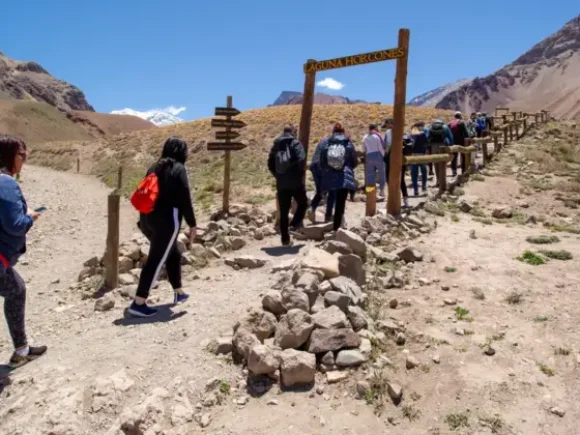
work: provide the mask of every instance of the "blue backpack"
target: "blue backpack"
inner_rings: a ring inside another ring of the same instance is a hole
[[[476,127],[478,132],[481,132],[485,130],[486,128],[486,120],[483,118],[477,118],[476,123]]]

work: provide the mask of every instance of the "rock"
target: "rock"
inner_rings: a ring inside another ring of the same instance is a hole
[[[141,254],[141,249],[138,243],[131,241],[127,241],[129,242],[124,242],[120,244],[119,251],[119,255],[122,257],[126,257],[133,261],[137,261],[140,260]]]
[[[364,240],[359,236],[353,232],[343,229],[339,229],[336,234],[336,240],[344,243],[349,246],[352,250],[354,254],[358,255],[361,259],[366,260],[367,254],[367,246]]]
[[[549,410],[551,413],[560,417],[564,417],[565,416],[565,412],[562,408],[555,406],[553,408],[552,406]]]
[[[298,348],[307,342],[314,327],[314,322],[311,316],[303,310],[297,309],[292,309],[281,319],[276,328],[275,337],[274,341],[275,345],[283,349],[294,348]]]
[[[391,399],[395,405],[397,405],[401,402],[403,394],[403,390],[402,386],[396,383],[389,382],[387,385],[388,393]]]
[[[314,304],[312,305],[311,310],[310,310],[312,314],[315,314],[325,309],[326,308],[325,301],[324,297],[322,295],[318,295],[316,300]]]
[[[420,278],[418,281],[421,286],[425,286],[430,284],[432,282],[429,279],[425,278]]]
[[[311,272],[305,271],[307,272],[302,273],[296,282],[295,286],[300,289],[307,293],[317,292],[319,284],[319,278],[317,274]]]
[[[356,387],[356,391],[359,398],[366,398],[368,390],[369,391],[371,391],[371,387],[369,382],[367,381],[362,380],[357,382]]]
[[[217,259],[221,258],[221,255],[219,251],[214,247],[209,247],[211,248],[208,248],[207,252],[213,256],[213,257]]]
[[[498,219],[508,219],[512,217],[513,213],[511,208],[506,206],[505,207],[501,207],[494,209],[492,213],[492,217]]]
[[[440,356],[438,355],[434,355],[432,358],[433,362],[436,364],[440,364]]]
[[[396,299],[390,299],[389,302],[389,307],[392,309],[396,309],[398,306],[398,300]]]
[[[262,305],[263,309],[277,316],[283,315],[287,311],[284,306],[282,297],[281,293],[275,290],[270,290],[265,295],[262,300]]]
[[[274,406],[276,406],[280,403],[275,399],[270,399],[267,401],[267,405]]]
[[[274,314],[268,312],[264,312],[261,320],[259,324],[255,329],[255,333],[258,339],[262,342],[267,339],[273,336],[276,330],[277,320]]]
[[[381,355],[373,365],[373,368],[378,369],[380,370],[386,366],[393,366],[393,364],[391,360],[387,357],[383,355]]]
[[[331,351],[335,351],[347,348],[356,348],[360,346],[361,339],[360,336],[350,329],[317,329],[312,332],[308,346],[308,352],[317,354]]]
[[[444,291],[449,291],[450,289],[451,288],[447,285],[443,285],[442,287],[441,285],[441,290]]]
[[[445,305],[452,306],[457,304],[457,300],[453,298],[446,298],[448,299],[444,299],[444,301],[443,301]]]
[[[245,326],[241,326],[236,330],[232,340],[234,348],[243,359],[247,359],[247,358],[252,347],[258,344],[261,344],[259,340],[255,334],[249,329]]]
[[[126,286],[119,288],[118,293],[123,297],[129,299],[134,299],[136,295],[137,287],[137,285],[128,285],[130,286]]]
[[[337,371],[328,371],[326,374],[327,383],[330,384],[334,384],[342,381],[347,379],[348,378],[348,374],[347,372]]]
[[[484,351],[485,355],[490,356],[496,355],[495,354],[496,352],[494,348],[490,346],[487,346]]]
[[[401,346],[405,344],[406,342],[406,337],[404,333],[400,332],[398,333],[397,334],[395,339],[396,343],[396,344]]]
[[[120,274],[118,280],[120,285],[125,286],[136,284],[136,280],[134,276],[132,274],[128,273],[122,273],[124,274]]]
[[[212,353],[216,355],[225,354],[229,354],[232,350],[233,345],[232,342],[233,337],[229,336],[221,337],[212,339],[207,346],[206,349]]]
[[[253,257],[249,255],[240,256],[235,258],[234,261],[238,266],[243,268],[254,269],[262,267],[266,264],[265,260]]]
[[[180,233],[177,238],[177,247],[180,254],[182,254],[187,251],[187,246],[189,245],[189,241],[188,236],[183,233]]]
[[[321,363],[327,366],[331,366],[335,365],[335,360],[334,353],[330,351],[326,353],[322,356]]]
[[[460,336],[464,336],[465,335],[465,331],[461,328],[459,328],[459,327],[455,329],[455,334]]]
[[[125,257],[119,257],[119,273],[122,274],[130,272],[133,268],[134,266],[134,262],[131,258]]]
[[[407,247],[397,252],[397,256],[406,263],[423,261],[423,254],[419,252],[419,251],[412,247]]]
[[[349,323],[345,314],[341,309],[336,306],[331,306],[317,313],[312,316],[313,322],[314,320],[315,329],[335,329],[346,328],[350,327],[350,323]]]
[[[259,344],[252,347],[249,353],[247,367],[254,375],[262,375],[274,373],[280,366],[280,360],[279,351],[265,345]]]
[[[465,213],[469,213],[473,208],[471,204],[469,204],[469,202],[463,199],[461,201],[460,199],[458,206],[460,210],[461,211]]]
[[[317,241],[323,241],[325,233],[332,231],[333,227],[333,222],[328,222],[330,223],[325,223],[317,224],[306,226],[301,228],[300,235],[302,238]]]
[[[340,292],[334,291],[328,291],[324,296],[325,306],[336,306],[344,312],[346,312],[351,301],[350,297]]]
[[[337,253],[341,255],[348,255],[353,253],[353,252],[350,246],[343,242],[338,241],[334,240],[330,240],[325,243],[324,250],[329,253],[333,254]]]
[[[96,268],[100,266],[100,262],[99,258],[95,256],[84,262],[83,266],[86,268]]]
[[[204,415],[201,415],[199,422],[200,427],[204,428],[208,427],[211,421],[211,415],[207,414],[202,414]]]
[[[316,361],[315,355],[307,352],[303,352],[292,349],[286,349],[281,354],[281,364],[280,368],[282,385],[288,387],[313,383],[315,379]]]
[[[94,308],[95,311],[99,311],[103,312],[108,311],[114,308],[115,304],[115,301],[110,295],[106,295],[96,300]]]
[[[388,333],[393,335],[399,332],[400,328],[400,326],[393,321],[389,319],[385,319],[377,322],[377,326],[380,330],[384,330]]]
[[[406,220],[406,222],[416,227],[423,227],[426,225],[425,222],[418,217],[414,215],[409,215]]]
[[[246,245],[246,241],[243,238],[239,237],[232,237],[230,240],[232,250],[237,250],[241,249]]]
[[[347,277],[351,279],[360,286],[364,285],[366,282],[366,272],[361,257],[353,254],[347,255],[341,255],[339,258],[339,269],[341,276]]]
[[[273,266],[272,269],[272,273],[276,273],[290,271],[294,266],[297,260],[291,259],[289,260],[288,260]]]
[[[368,357],[364,355],[361,351],[354,349],[348,350],[341,350],[338,354],[335,361],[336,365],[340,367],[351,367],[360,365],[364,363],[368,360]]]
[[[442,208],[439,204],[438,202],[432,201],[428,201],[424,206],[424,210],[429,213],[438,216],[444,216],[445,214],[444,210]]]
[[[319,286],[318,289],[318,293],[321,295],[327,294],[325,293],[333,289],[332,286],[328,280],[327,281],[323,281]]]
[[[368,328],[368,319],[363,309],[357,306],[349,306],[347,310],[347,317],[351,324],[351,325],[355,332]]]
[[[283,290],[281,294],[282,299],[282,303],[284,307],[287,311],[294,309],[299,309],[304,311],[308,313],[310,310],[310,303],[309,298],[307,294],[301,291],[296,289],[289,288]]]
[[[351,279],[344,276],[338,277],[330,280],[331,285],[334,290],[348,296],[354,305],[359,305],[363,297],[363,293],[359,285]]]
[[[208,251],[203,245],[198,243],[193,243],[195,244],[192,244],[190,249],[189,251],[194,257],[199,258],[204,258],[208,256]]]
[[[302,268],[322,271],[327,279],[340,276],[338,257],[337,257],[317,248],[312,248],[302,260],[301,263]]]
[[[416,368],[420,364],[418,360],[414,357],[409,355],[406,359],[406,368],[410,370]]]

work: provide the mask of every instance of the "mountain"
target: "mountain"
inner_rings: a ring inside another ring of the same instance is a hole
[[[158,126],[165,126],[184,122],[185,120],[175,115],[182,110],[173,108],[163,109],[155,109],[147,111],[139,111],[127,108],[125,109],[112,111],[111,114],[116,115],[128,115],[135,116],[148,121]]]
[[[513,62],[490,75],[482,78],[478,78],[446,95],[435,107],[443,109],[460,110],[465,112],[480,111],[491,111],[496,107],[507,106],[513,109],[536,111],[542,109],[550,110],[554,116],[561,118],[580,118],[580,15],[569,22],[561,29],[534,46]]]
[[[326,105],[341,104],[370,104],[363,100],[352,100],[344,96],[332,95],[321,93],[316,93],[314,99],[314,104]],[[275,106],[292,105],[297,105],[302,104],[303,98],[303,93],[292,91],[283,91],[277,99],[269,107]]]
[[[449,83],[415,97],[410,100],[407,104],[412,106],[425,107],[435,107],[446,95],[455,90],[461,87],[470,83],[474,79],[461,79],[453,83]]]
[[[12,99],[21,100],[31,100],[39,102],[44,102],[61,110],[71,110],[94,111],[93,107],[88,103],[82,91],[76,87],[52,76],[41,66],[37,63],[12,60],[0,52],[0,100]]]

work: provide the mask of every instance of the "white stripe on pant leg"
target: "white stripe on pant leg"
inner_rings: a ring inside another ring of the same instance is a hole
[[[149,293],[156,283],[162,267],[165,263],[172,247],[175,242],[180,229],[179,225],[178,212],[178,208],[173,208],[174,228],[174,232],[170,240],[162,258],[159,263],[156,270],[150,285]]]

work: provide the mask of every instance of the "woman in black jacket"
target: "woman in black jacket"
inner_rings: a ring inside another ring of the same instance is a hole
[[[146,303],[150,291],[157,280],[163,264],[165,264],[169,281],[174,291],[174,303],[181,303],[186,301],[189,295],[182,291],[181,272],[181,255],[177,247],[177,239],[183,217],[190,228],[190,241],[194,240],[196,233],[196,221],[192,203],[187,173],[184,165],[187,159],[188,147],[185,141],[176,137],[171,137],[165,142],[160,160],[153,165],[148,171],[148,175],[154,172],[158,176],[159,194],[152,212],[148,214],[140,214],[139,228],[150,241],[150,250],[147,260],[142,269],[135,299],[128,310],[130,314],[140,317],[149,317],[155,315],[157,310],[149,307]]]

